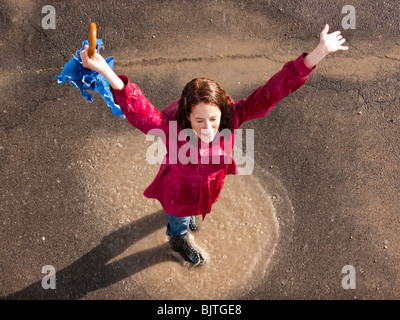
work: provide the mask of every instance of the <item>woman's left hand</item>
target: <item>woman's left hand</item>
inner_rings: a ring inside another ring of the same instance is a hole
[[[327,23],[322,31],[321,30],[320,37],[320,44],[324,49],[326,53],[327,54],[335,52],[339,50],[347,50],[350,48],[347,46],[343,46],[343,44],[346,40],[342,36],[340,31],[336,31],[329,34],[328,33],[329,29],[329,25]]]
[[[320,41],[317,47],[312,51],[305,57],[305,63],[309,68],[313,68],[315,66],[327,55],[331,53],[335,52],[339,50],[347,50],[350,48],[347,46],[343,46],[343,44],[346,40],[342,36],[340,31],[336,31],[330,34],[328,34],[329,29],[329,25],[327,23],[324,28],[320,34]]]

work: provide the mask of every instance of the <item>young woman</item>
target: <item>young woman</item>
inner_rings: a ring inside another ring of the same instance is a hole
[[[327,24],[320,34],[320,41],[317,47],[309,53],[303,53],[295,60],[288,63],[264,85],[255,90],[248,98],[235,102],[228,96],[218,82],[205,78],[194,79],[186,85],[179,100],[173,102],[160,113],[147,99],[136,84],[130,82],[126,76],[117,76],[108,65],[100,54],[96,53],[93,59],[89,59],[87,46],[81,52],[82,65],[101,74],[109,81],[115,103],[119,105],[129,122],[144,133],[158,135],[162,138],[167,148],[167,153],[156,177],[144,193],[145,197],[158,199],[168,215],[167,233],[170,237],[170,243],[174,251],[179,253],[184,259],[194,264],[202,264],[206,262],[206,254],[194,242],[193,236],[188,234],[189,229],[195,231],[198,227],[196,216],[202,215],[203,220],[213,204],[218,200],[226,175],[237,173],[237,167],[231,156],[235,138],[235,132],[245,121],[264,116],[280,101],[301,86],[318,63],[328,54],[340,50],[347,50],[348,46],[342,46],[345,41],[339,30],[328,35],[329,27]]]

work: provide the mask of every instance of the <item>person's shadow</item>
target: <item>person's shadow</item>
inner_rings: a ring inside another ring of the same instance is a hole
[[[172,261],[173,257],[170,254],[170,246],[168,242],[157,247],[138,252],[108,264],[106,263],[117,256],[130,246],[141,239],[161,228],[166,226],[167,222],[167,218],[165,212],[160,210],[119,229],[103,238],[100,244],[73,263],[60,271],[56,270],[56,289],[43,289],[41,280],[19,291],[0,298],[1,299],[20,300],[31,299],[78,299],[83,297],[89,292],[104,288],[116,283],[134,274],[155,264],[167,261]]]

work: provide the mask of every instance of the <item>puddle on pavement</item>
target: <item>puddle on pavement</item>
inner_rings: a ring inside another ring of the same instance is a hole
[[[219,200],[213,207],[212,211],[201,224],[201,229],[193,234],[197,244],[207,251],[210,257],[209,263],[199,267],[189,267],[174,260],[169,253],[168,239],[165,233],[167,221],[165,213],[153,214],[162,211],[162,207],[157,200],[144,198],[143,192],[156,176],[159,168],[158,164],[150,165],[146,159],[146,151],[154,142],[146,141],[146,136],[136,130],[108,138],[101,133],[93,134],[79,156],[87,197],[85,214],[93,220],[97,228],[106,235],[129,225],[131,243],[126,243],[126,239],[120,239],[124,244],[109,263],[120,263],[128,275],[127,281],[134,281],[142,287],[151,299],[230,299],[239,297],[256,286],[266,273],[278,241],[279,227],[273,199],[277,197],[268,193],[255,175],[228,176]],[[143,220],[151,216],[148,221],[143,228]],[[135,221],[140,221],[136,226]]]

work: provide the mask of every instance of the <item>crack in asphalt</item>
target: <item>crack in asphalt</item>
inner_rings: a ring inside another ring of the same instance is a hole
[[[212,62],[220,60],[229,59],[233,60],[240,59],[247,59],[247,60],[264,58],[272,62],[282,63],[286,63],[288,60],[278,59],[274,58],[266,54],[234,54],[224,55],[220,54],[215,56],[203,57],[192,57],[170,58],[165,58],[163,57],[147,59],[146,58],[134,60],[123,60],[115,61],[114,64],[115,67],[149,66],[160,66],[169,64],[173,64],[189,62]],[[58,71],[63,69],[63,67],[48,67],[50,68],[32,69],[28,69],[20,70],[13,72],[4,72],[0,73],[0,76],[11,76],[26,73],[40,73],[45,72]],[[379,58],[397,61],[400,61],[400,58],[394,57],[387,55],[373,55],[373,57],[379,57]],[[36,31],[42,34],[46,37],[48,36],[42,31],[36,28]],[[60,52],[64,59],[67,60],[67,58],[64,54]]]
[[[58,48],[51,40],[48,36],[45,31],[40,28],[37,27],[35,23],[32,22],[29,18],[30,13],[27,12],[21,8],[17,5],[15,5],[16,9],[23,13],[23,15],[21,27],[21,32],[24,33],[27,28],[24,27],[25,22],[36,32],[44,36],[45,40],[49,42],[54,48]],[[26,43],[24,42],[23,48],[23,52],[24,54],[21,56],[28,56],[25,54],[26,52],[26,48],[25,50]],[[63,52],[62,51],[58,51],[63,57],[65,59],[67,58]]]
[[[24,112],[19,118],[19,120],[12,124],[2,124],[4,129],[5,133],[8,134],[14,129],[25,123],[33,113],[35,113],[41,104],[45,102],[50,102],[57,101],[58,97],[53,97],[55,98],[44,98],[40,100],[35,98],[31,99],[32,103],[33,102],[29,109]]]

